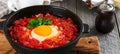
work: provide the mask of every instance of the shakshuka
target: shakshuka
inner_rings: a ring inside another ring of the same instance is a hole
[[[70,42],[76,38],[78,31],[77,27],[73,22],[71,19],[72,18],[62,18],[52,15],[48,13],[44,14],[40,13],[39,14],[29,17],[25,17],[15,21],[12,27],[9,29],[10,31],[11,38],[16,42],[24,46],[32,48],[43,49],[50,48],[54,48],[65,45],[66,44]]]

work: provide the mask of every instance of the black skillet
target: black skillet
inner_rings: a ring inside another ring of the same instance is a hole
[[[3,29],[7,39],[11,45],[18,53],[23,54],[62,54],[68,52],[74,48],[81,36],[81,33],[83,33],[83,31],[86,32],[88,32],[88,26],[87,24],[83,24],[80,18],[75,14],[67,9],[63,8],[63,7],[48,5],[42,5],[40,6],[33,6],[25,8],[22,9],[15,12],[8,18],[7,19],[5,22],[1,23],[0,24],[0,28],[1,28]],[[60,17],[64,17],[65,18],[70,17],[73,21],[75,25],[76,23],[78,30],[79,28],[78,34],[76,39],[67,44],[56,48],[46,49],[38,49],[30,48],[23,46],[22,45],[15,42],[14,41],[10,36],[10,31],[8,30],[12,25],[13,27],[13,23],[17,20],[24,17],[31,17],[31,16],[39,13],[43,13],[44,14],[49,13],[56,16]]]

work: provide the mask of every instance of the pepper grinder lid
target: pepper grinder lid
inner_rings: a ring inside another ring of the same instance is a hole
[[[115,6],[113,5],[111,0],[107,0],[99,6],[99,8],[102,12],[109,11],[115,11]]]

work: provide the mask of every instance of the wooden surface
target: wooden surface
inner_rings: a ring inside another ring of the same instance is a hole
[[[117,16],[116,20],[118,23],[117,27],[118,27],[119,34],[120,34],[120,9],[117,8],[116,10],[116,14]],[[119,35],[119,36],[120,36],[120,35]]]
[[[119,38],[120,34],[120,30],[119,32],[120,28],[120,11],[118,8],[116,11],[117,18],[116,19],[116,24],[114,29],[111,33],[107,34],[102,34],[96,31],[95,26],[95,20],[96,14],[94,10],[90,10],[85,6],[87,5],[83,5],[85,4],[79,0],[65,0],[62,2],[56,2],[51,4],[54,5],[55,5],[64,7],[70,10],[75,13],[82,19],[83,23],[85,23],[89,25],[90,27],[91,32],[89,33],[85,33],[81,35],[82,37],[93,36],[93,35],[98,36],[100,43],[100,47],[101,49],[100,54],[120,54],[120,50],[119,52],[120,48],[120,39]],[[67,54],[91,54],[91,53],[74,51],[72,51]],[[6,49],[4,50],[15,51],[11,49],[11,48],[10,49]],[[6,52],[6,54],[8,54],[11,52]],[[1,42],[3,40],[1,39],[0,39]],[[7,46],[9,43],[6,43]],[[4,54],[2,53],[0,53],[0,54]],[[1,45],[4,46],[6,45]],[[1,46],[0,49],[1,51]],[[3,33],[2,35],[4,35]],[[2,38],[1,36],[0,38]]]
[[[3,31],[0,30],[0,54],[16,54],[16,51],[11,47],[6,38],[3,32]]]
[[[71,0],[67,1],[69,0],[63,0],[65,1],[61,3],[61,7],[62,6],[68,9],[69,9],[78,15],[82,20],[82,21],[90,26],[91,32],[86,34],[83,34],[82,37],[94,35],[97,35],[99,37],[100,45],[101,49],[100,54],[120,54],[120,50],[119,52],[120,48],[120,47],[119,32],[118,30],[120,27],[120,10],[117,10],[117,15],[118,19],[117,17],[118,21],[117,19],[115,27],[114,29],[111,33],[107,34],[102,34],[96,31],[95,26],[95,20],[96,14],[94,10],[90,10],[85,6],[87,5],[83,5],[85,4],[79,0]],[[78,54],[81,54],[79,51]],[[119,27],[117,26],[118,24],[119,26]],[[88,54],[90,53],[85,53]]]
[[[84,52],[90,53],[93,54],[99,54],[100,49],[99,44],[98,37],[96,36],[90,36],[92,37],[88,37],[80,38],[74,49],[75,51]]]

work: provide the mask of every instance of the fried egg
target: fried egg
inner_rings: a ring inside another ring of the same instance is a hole
[[[58,34],[61,32],[58,31],[58,27],[53,25],[43,25],[39,26],[35,28],[31,31],[31,36],[37,40],[42,41],[46,40],[45,39],[53,37],[58,36]]]

